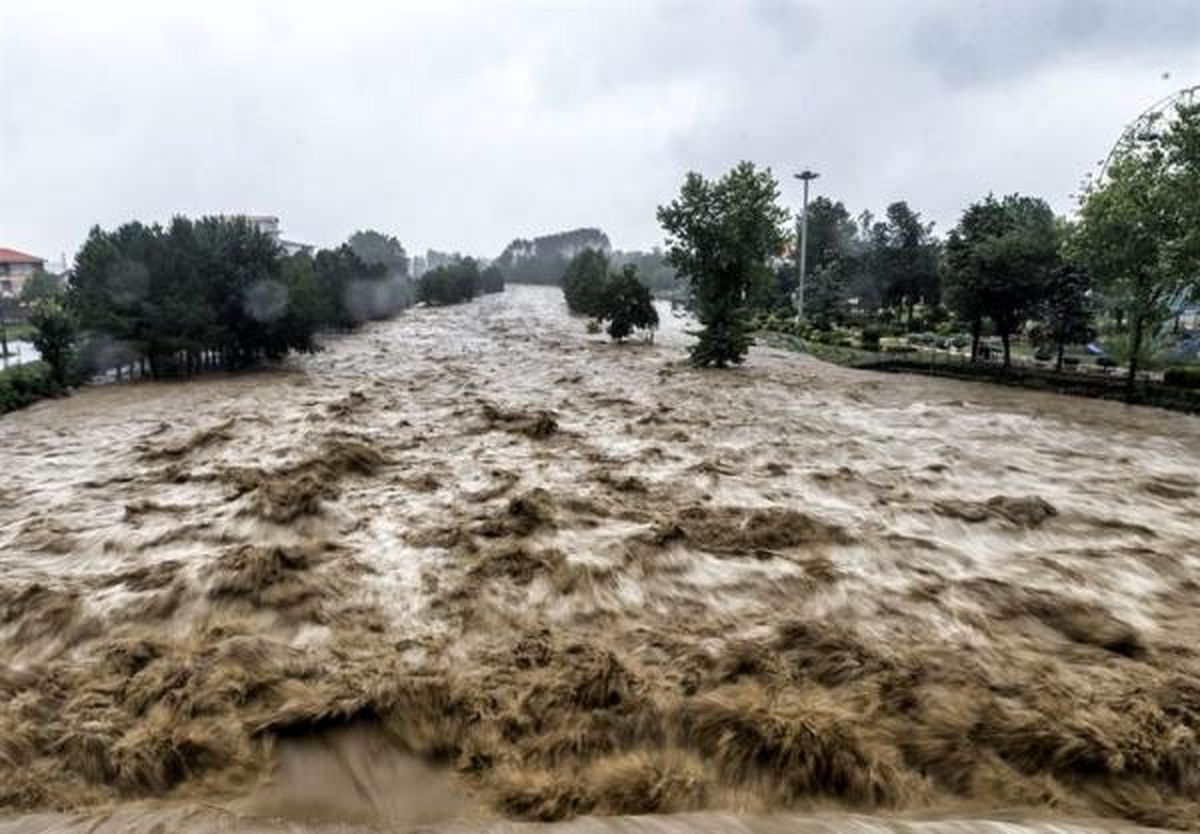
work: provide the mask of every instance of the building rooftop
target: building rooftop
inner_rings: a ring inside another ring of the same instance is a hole
[[[7,248],[0,247],[0,263],[9,264],[30,264],[39,265],[45,263],[44,259],[15,250]]]

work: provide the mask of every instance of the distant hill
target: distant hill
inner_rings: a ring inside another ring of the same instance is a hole
[[[530,239],[520,238],[513,240],[493,263],[504,273],[505,280],[516,283],[550,284],[558,285],[569,261],[576,254],[586,248],[598,249],[606,253],[611,252],[611,244],[607,235],[599,228],[582,228],[540,236]]]

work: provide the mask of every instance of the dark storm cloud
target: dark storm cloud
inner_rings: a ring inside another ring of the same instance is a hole
[[[278,214],[291,236],[326,246],[367,225],[398,235],[411,248],[455,248],[494,256],[511,237],[582,225],[602,225],[620,247],[648,246],[662,239],[653,215],[691,168],[714,174],[746,157],[774,168],[783,178],[784,199],[794,205],[799,192],[786,175],[802,166],[822,171],[817,190],[843,200],[854,212],[904,198],[945,229],[968,202],[991,190],[1039,193],[1065,211],[1076,183],[1107,150],[1127,119],[1172,88],[1200,81],[1198,3],[1191,0],[820,2],[813,0],[454,0],[283,2],[216,0],[199,4],[0,1],[0,243],[48,256],[72,252],[93,222],[111,226],[134,217],[162,221],[174,214],[242,211]]]

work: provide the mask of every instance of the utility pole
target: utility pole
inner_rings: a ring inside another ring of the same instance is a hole
[[[797,313],[800,320],[804,319],[804,296],[807,261],[807,213],[810,181],[816,178],[820,175],[810,170],[805,170],[793,176],[803,181],[803,204],[800,227],[800,243],[798,257],[798,270]]]

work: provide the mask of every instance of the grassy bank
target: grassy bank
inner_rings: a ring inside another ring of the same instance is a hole
[[[1140,379],[1129,389],[1124,378],[1072,371],[1057,372],[1052,370],[1025,366],[1008,368],[990,364],[972,363],[964,358],[928,352],[916,354],[890,355],[842,345],[829,345],[786,334],[767,333],[762,335],[762,341],[770,346],[807,353],[823,361],[844,366],[890,373],[909,373],[990,383],[1069,395],[1121,401],[1190,413],[1200,414],[1200,389],[1171,385],[1151,380]]]
[[[7,340],[11,342],[16,341],[30,341],[35,333],[35,329],[31,324],[25,323],[10,323],[6,325],[6,332]]]

